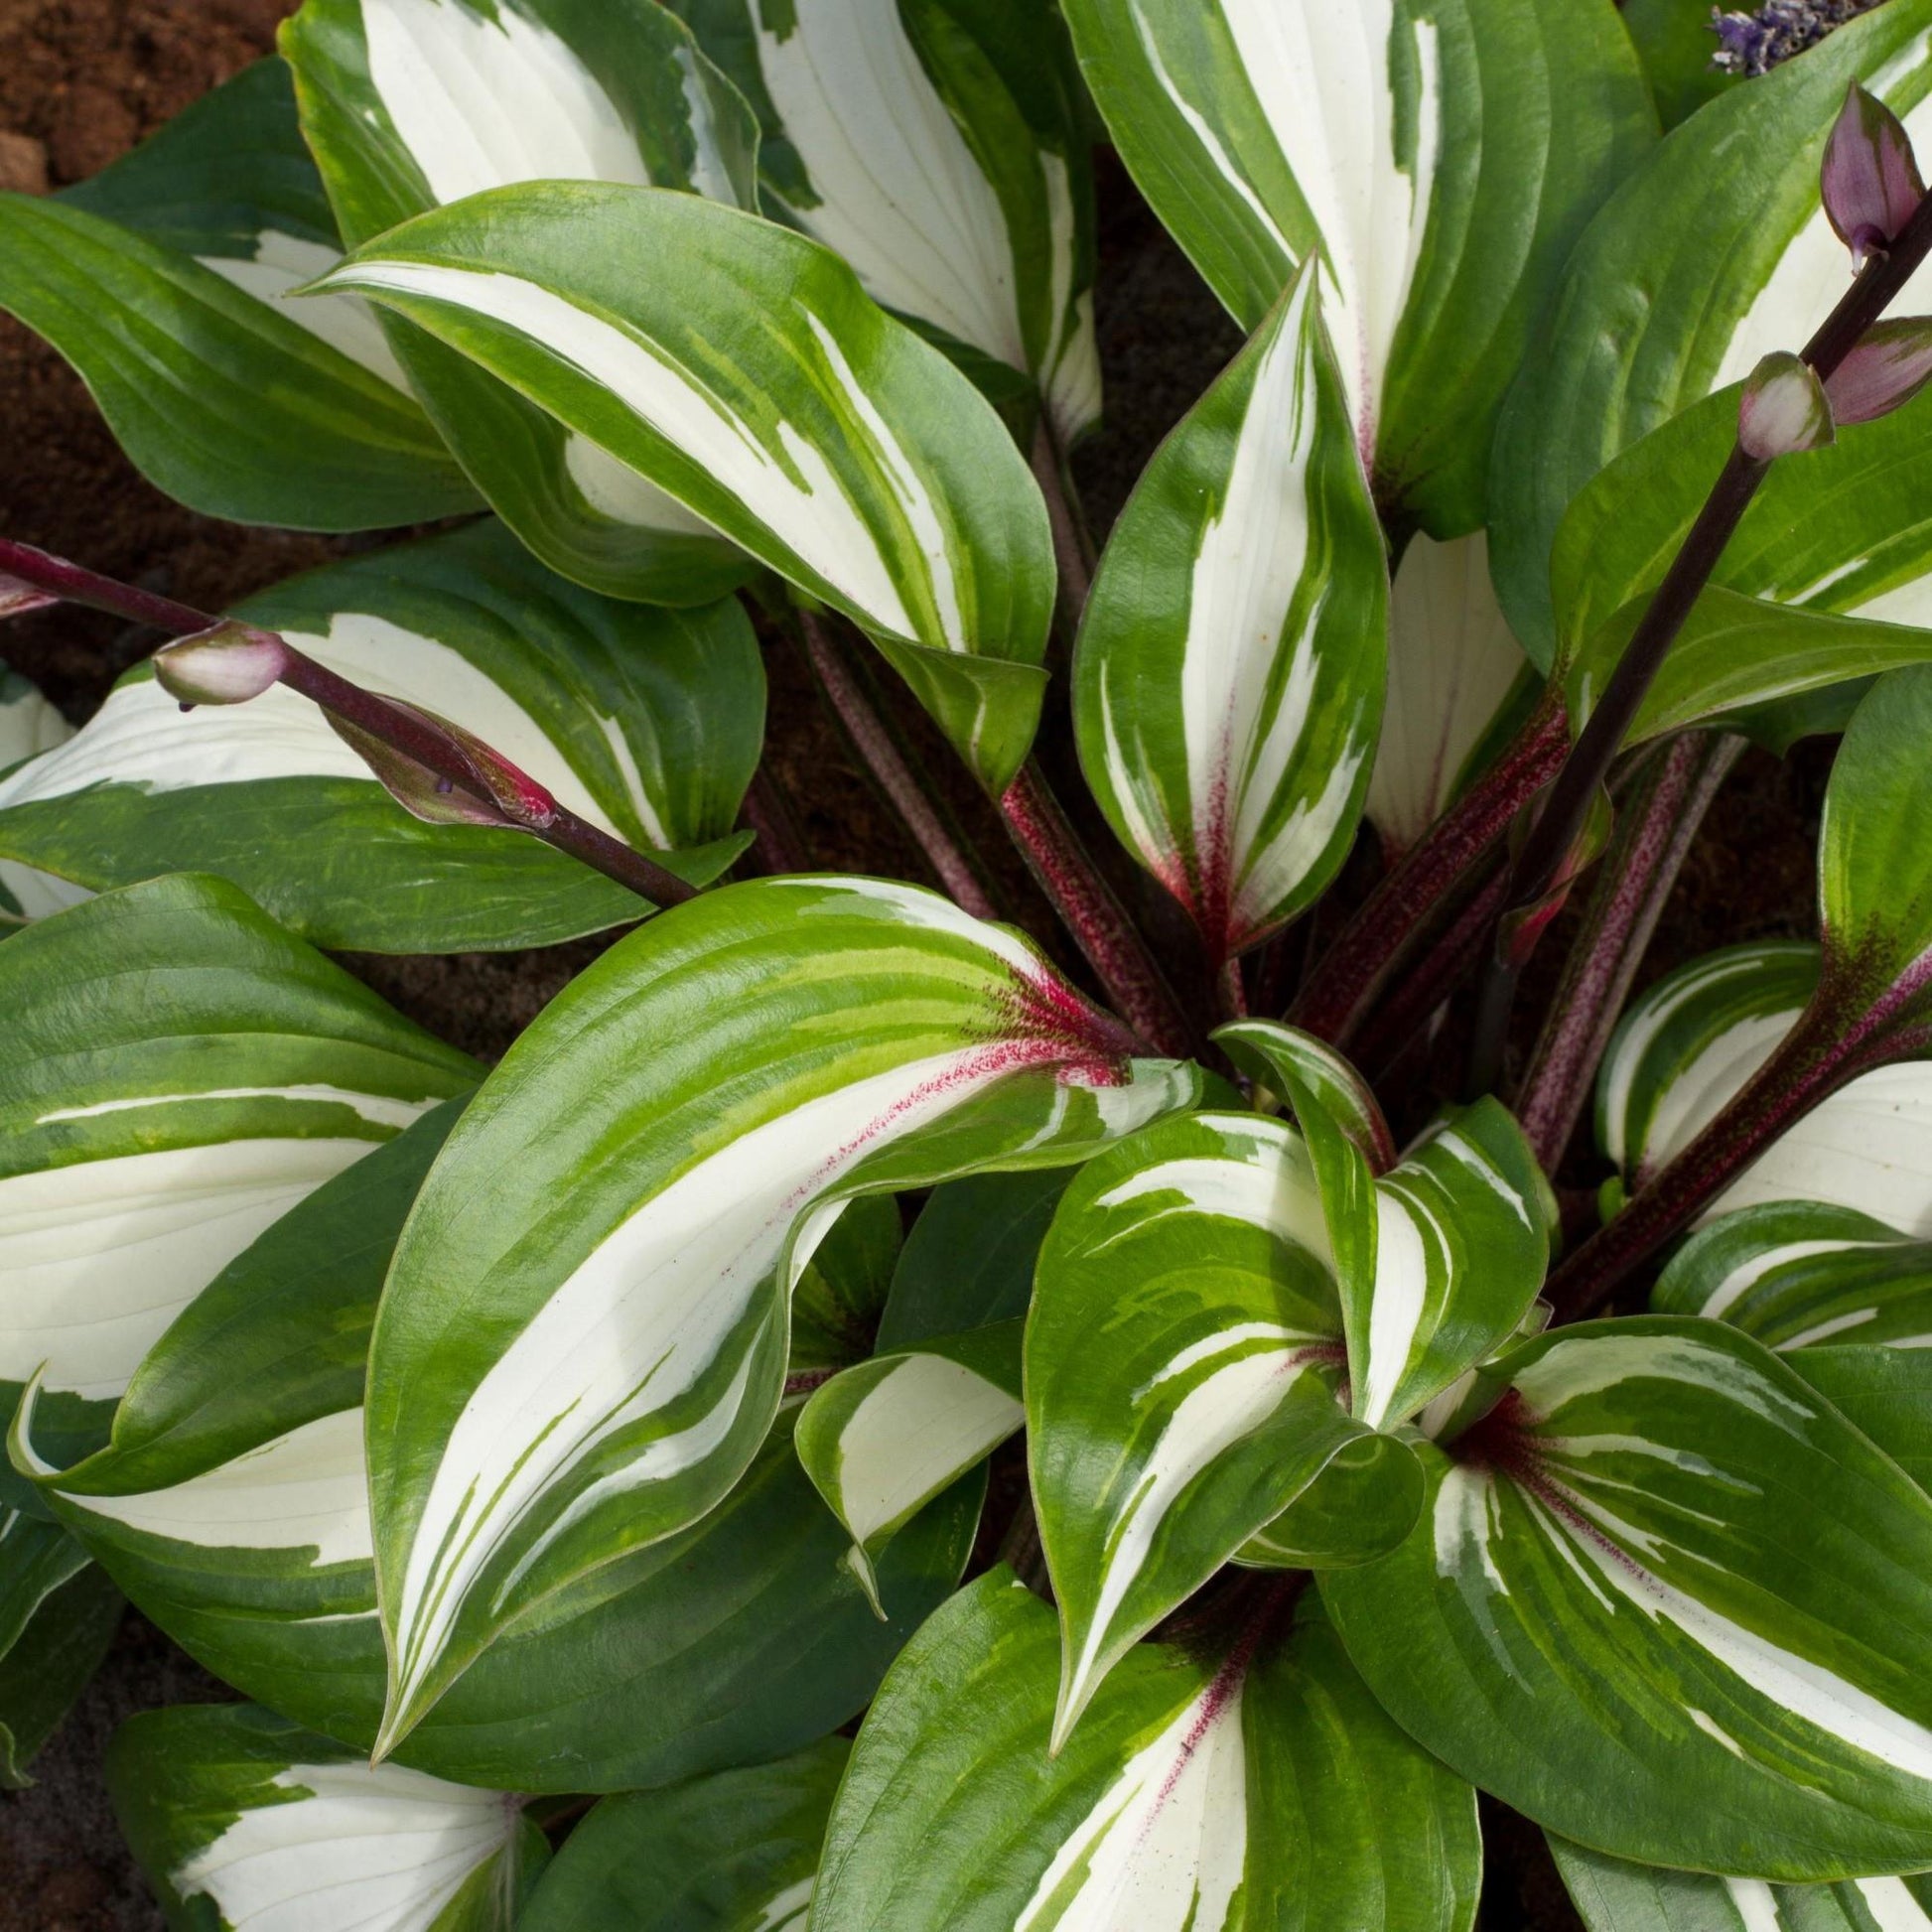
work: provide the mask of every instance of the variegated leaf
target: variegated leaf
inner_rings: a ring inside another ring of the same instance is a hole
[[[378,1728],[386,1682],[362,1446],[364,1353],[382,1284],[403,1221],[452,1118],[444,1108],[310,1196],[243,1254],[184,1313],[144,1363],[120,1405],[110,1448],[66,1470],[35,1454],[32,1413],[15,1430],[15,1458],[38,1476],[40,1495],[155,1622],[222,1680],[364,1752]],[[880,1563],[881,1587],[897,1614],[882,1625],[839,1561],[847,1541],[810,1488],[793,1450],[789,1410],[729,1497],[699,1525],[555,1596],[483,1657],[401,1747],[401,1760],[444,1777],[528,1791],[596,1791],[653,1785],[795,1749],[845,1721],[867,1700],[897,1647],[953,1587],[970,1548],[982,1489],[966,1482],[901,1532]]]
[[[1924,1489],[1932,1492],[1932,1355],[1920,1348],[1877,1345],[1833,1345],[1829,1338],[1825,1344],[1809,1343],[1786,1357],[1798,1374]]]
[[[1596,1106],[1598,1144],[1632,1189],[1682,1150],[1747,1082],[1794,1025],[1818,981],[1818,948],[1796,943],[1772,942],[1721,950],[1668,975],[1631,1007],[1617,1030],[1599,1075]],[[1807,1199],[1858,1211],[1915,1238],[1932,1238],[1932,1076],[1923,1063],[1906,1061],[1862,1074],[1793,1124],[1707,1209],[1705,1218],[1759,1203]]]
[[[661,1791],[634,1792],[605,1800],[577,1825],[517,1919],[517,1932],[805,1932],[825,1826],[851,1747],[839,1736],[776,1763],[724,1771]]]
[[[1372,1256],[1372,1272],[1337,1269],[1346,1327],[1354,1415],[1372,1428],[1388,1427],[1411,1417],[1508,1339],[1524,1319],[1544,1280],[1554,1219],[1542,1175],[1518,1125],[1498,1103],[1487,1097],[1440,1122],[1391,1172],[1377,1178],[1367,1206],[1375,1224],[1350,1243],[1334,1239],[1335,1253]]]
[[[547,944],[640,917],[646,902],[584,865],[519,831],[424,823],[402,809],[312,702],[279,685],[245,704],[182,710],[143,663],[124,678],[80,735],[0,779],[0,854],[96,889],[188,868],[229,877],[283,921],[321,945],[390,951],[496,949]],[[735,601],[679,613],[616,603],[569,585],[533,561],[498,524],[483,522],[413,545],[335,565],[246,601],[236,616],[283,632],[324,665],[378,693],[423,707],[478,735],[594,824],[701,884],[718,877],[748,840],[732,829],[762,741],[764,673],[751,623]]]
[[[152,1342],[226,1263],[296,1202],[480,1076],[475,1062],[414,1027],[329,961],[274,925],[232,886],[180,876],[108,894],[24,929],[0,949],[0,1270],[8,1286],[0,1334],[0,1406],[37,1373],[47,1392],[42,1418],[64,1451],[90,1436]]]
[[[676,192],[555,182],[500,190],[406,223],[360,251],[321,286],[363,292],[448,343],[701,516],[805,592],[846,612],[870,631],[989,789],[1002,792],[1023,759],[1036,724],[1055,582],[1044,502],[995,411],[945,358],[874,305],[845,265],[815,242],[745,213]]]
[[[380,1592],[396,1665],[382,1747],[392,1746],[505,1625],[568,1583],[697,1520],[727,1493],[767,1432],[783,1386],[789,1288],[838,1201],[854,1193],[914,1187],[980,1169],[1070,1165],[1199,1091],[1195,1068],[1129,1058],[1126,1032],[1073,995],[1025,941],[919,891],[881,883],[802,877],[734,887],[683,904],[618,944],[551,1005],[487,1080],[439,1162],[411,1219],[385,1292],[371,1358],[369,1444]]]
[[[0,304],[50,341],[79,371],[128,457],[161,488],[206,514],[309,529],[349,530],[415,522],[477,507],[477,497],[408,390],[371,312],[354,297],[285,306],[279,296],[341,259],[335,224],[298,133],[286,67],[266,60],[197,103],[101,176],[60,197],[0,196]]]
[[[665,8],[643,0],[311,0],[282,34],[296,79],[303,124],[348,241],[359,245],[410,217],[475,193],[529,180],[579,180],[678,188],[754,207],[757,130],[750,108]],[[608,595],[685,606],[718,597],[750,575],[750,561],[699,517],[511,388],[393,317],[388,325],[397,352],[451,448],[506,523],[554,569]]]
[[[1203,1113],[1155,1125],[1086,1166],[1067,1190],[1041,1252],[1026,1346],[1026,1401],[1033,1493],[1064,1631],[1064,1660],[1052,1742],[1061,1746],[1098,1686],[1141,1637],[1358,1446],[1384,1482],[1400,1482],[1405,1446],[1351,1421],[1337,1393],[1346,1353],[1314,1169],[1301,1137],[1281,1122],[1257,1115]],[[1410,1525],[1372,1512],[1356,1533],[1401,1538]],[[1373,1544],[1341,1552],[1341,1561],[1381,1553]]]
[[[1763,78],[1714,101],[1653,152],[1590,226],[1566,268],[1501,418],[1493,468],[1492,561],[1503,606],[1527,651],[1545,668],[1581,644],[1630,598],[1659,580],[1735,435],[1735,398],[1711,396],[1747,375],[1766,352],[1800,347],[1846,290],[1850,259],[1819,202],[1820,154],[1853,78],[1900,114],[1924,151],[1932,124],[1932,3],[1894,0]],[[1717,582],[1737,592],[1834,612],[1918,623],[1932,555],[1922,514],[1923,419],[1908,413],[1850,432],[1837,447],[1773,475],[1721,565]],[[1626,449],[1634,466],[1589,493],[1585,486]],[[1900,299],[1903,312],[1924,310],[1929,283],[1920,278]]]
[[[1408,540],[1394,577],[1390,603],[1387,697],[1364,809],[1389,855],[1399,854],[1415,843],[1481,767],[1502,724],[1509,722],[1534,683],[1526,658],[1500,610],[1489,577],[1486,535],[1478,533],[1442,544],[1419,532]]]
[[[960,1593],[924,1626],[895,1664],[862,1729],[830,1823],[812,1910],[814,1932],[1300,1932],[1346,1926],[1368,1932],[1468,1932],[1474,1918],[1481,1861],[1472,1791],[1409,1741],[1369,1697],[1311,1595],[1294,1618],[1265,1609],[1210,1662],[1199,1647],[1136,1646],[1100,1691],[1087,1718],[1063,1751],[1046,1756],[1057,1647],[1051,1612],[999,1569]]]
[[[28,1766],[103,1659],[120,1621],[123,1603],[119,1592],[65,1528],[0,1502],[0,1790],[16,1790],[34,1783]]]
[[[1319,250],[1331,327],[1361,447],[1383,502],[1442,537],[1480,523],[1490,429],[1527,336],[1585,220],[1655,136],[1644,81],[1620,25],[1588,0],[1370,0],[1340,8],[1321,0],[1069,0],[1066,12],[1088,80],[1122,154],[1149,200],[1243,327],[1256,327],[1294,268]]]
[[[1816,1886],[1773,1885],[1756,1878],[1732,1878],[1631,1863],[1552,1835],[1550,1842],[1560,1872],[1588,1932],[1932,1932],[1932,1877],[1879,1876]]]
[[[1321,1591],[1355,1663],[1392,1717],[1447,1764],[1546,1826],[1625,1858],[1800,1883],[1925,1867],[1932,1842],[1932,1500],[1777,1357],[1725,1323],[1648,1315],[1561,1328],[1508,1357],[1496,1372],[1508,1391],[1491,1413],[1447,1448],[1424,1448],[1431,1501],[1409,1541],[1379,1564],[1323,1575]]]
[[[766,207],[846,258],[873,298],[946,344],[1035,377],[1062,447],[1100,414],[1100,374],[1092,322],[1093,212],[1080,84],[1056,14],[1008,0],[669,0],[758,108],[764,132],[759,158]]]
[[[1793,1199],[1745,1208],[1708,1224],[1672,1258],[1652,1293],[1651,1306],[1660,1312],[1699,1314],[1727,1321],[1781,1352],[1821,1344],[1932,1348],[1932,1243],[1903,1236],[1894,1228],[1855,1209]]]
[[[1245,347],[1157,453],[1114,528],[1082,620],[1075,657],[1073,706],[1082,766],[1118,837],[1189,911],[1216,963],[1264,939],[1311,902],[1335,874],[1354,834],[1382,715],[1387,557],[1353,443],[1344,388],[1321,329],[1315,272],[1302,271]]]
[[[66,743],[74,730],[35,685],[0,663],[0,782],[10,768]],[[42,917],[90,896],[69,882],[0,856],[0,938],[29,919]]]
[[[849,1560],[862,1585],[878,1605],[875,1559],[897,1532],[923,1507],[1018,1431],[1026,1420],[1021,1398],[1022,1326],[1018,1320],[925,1341],[913,1349],[877,1355],[840,1373],[810,1396],[794,1433],[800,1460],[825,1501],[855,1541]]]
[[[1252,1081],[1296,1102],[1297,1091],[1319,1106],[1360,1152],[1373,1174],[1395,1166],[1396,1152],[1392,1134],[1376,1096],[1356,1068],[1328,1042],[1282,1022],[1247,1020],[1224,1025],[1211,1036]]]
[[[446,1781],[397,1766],[370,1766],[359,1754],[255,1705],[180,1707],[140,1713],[121,1726],[109,1749],[105,1775],[117,1818],[178,1932],[316,1932],[326,1927],[379,1927],[381,1932],[502,1932],[550,1854],[544,1836],[509,1794]]]

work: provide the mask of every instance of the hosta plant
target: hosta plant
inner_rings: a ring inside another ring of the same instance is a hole
[[[69,358],[136,467],[195,510],[288,529],[391,534],[217,614],[0,536],[0,616],[113,611],[153,642],[76,731],[18,676],[0,689],[0,1779],[16,1785],[134,1604],[238,1700],[129,1721],[104,1773],[129,1841],[180,1928],[726,1932],[1470,1932],[1482,1903],[1482,1792],[1538,1826],[1589,1932],[1932,1927],[1932,342],[1914,303],[1932,223],[1912,141],[1932,127],[1932,0],[1730,18],[1718,41],[1659,0],[306,0],[265,60],[89,183],[0,205],[0,302]],[[1161,442],[1095,557],[1073,460],[1100,417],[1093,149],[1105,140],[1246,339]],[[1837,738],[1818,835],[1816,937],[1738,942],[1658,979],[1644,954],[1703,817],[1742,749]],[[817,867],[764,743],[771,656],[796,653],[924,861],[911,882]],[[580,972],[489,1067],[396,1012],[331,953],[473,956],[597,937]],[[988,850],[1009,834],[1041,892]]]

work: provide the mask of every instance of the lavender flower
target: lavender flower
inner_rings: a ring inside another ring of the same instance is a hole
[[[1728,12],[1713,8],[1713,29],[1721,43],[1712,64],[1728,73],[1751,76],[1762,74],[1826,38],[1832,31],[1867,11],[1881,0],[1768,0],[1752,12]]]

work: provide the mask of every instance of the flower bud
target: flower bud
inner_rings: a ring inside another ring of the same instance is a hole
[[[1832,407],[1815,371],[1799,357],[1785,350],[1764,356],[1746,381],[1740,402],[1738,440],[1746,455],[1760,462],[1829,446],[1836,438]]]
[[[1873,95],[1854,81],[1828,141],[1821,172],[1823,205],[1835,230],[1851,249],[1855,271],[1873,255],[1883,255],[1916,208],[1925,192],[1908,135],[1895,114]]]
[[[1904,318],[1877,323],[1849,353],[1824,386],[1836,423],[1860,424],[1883,416],[1913,398],[1932,376],[1932,318]]]
[[[233,621],[223,621],[207,630],[180,639],[156,651],[153,661],[158,681],[168,693],[186,704],[233,705],[259,696],[276,683],[290,660],[284,641],[273,634]]]

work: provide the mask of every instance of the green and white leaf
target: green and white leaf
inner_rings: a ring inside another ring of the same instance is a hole
[[[644,900],[524,832],[421,822],[399,806],[312,702],[279,685],[244,704],[181,710],[143,663],[123,679],[79,736],[0,779],[0,854],[96,889],[186,869],[230,877],[277,917],[323,946],[405,952],[512,948],[552,943],[642,916]],[[532,560],[497,523],[483,523],[327,568],[244,602],[238,618],[282,632],[320,662],[371,690],[434,711],[479,736],[604,831],[659,857],[696,884],[716,879],[747,841],[732,829],[762,743],[763,666],[748,617],[733,600],[682,613],[616,603],[569,585]]]
[[[630,1793],[603,1800],[572,1832],[522,1909],[516,1932],[804,1932],[825,1827],[851,1747],[843,1738],[830,1736],[804,1752],[768,1765],[724,1771],[660,1791]]]
[[[1369,1697],[1311,1595],[1290,1629],[1251,1631],[1216,1665],[1175,1646],[1137,1645],[1103,1686],[1073,1739],[1049,1758],[1048,1721],[1058,1650],[1052,1612],[999,1569],[954,1597],[900,1654],[862,1729],[831,1820],[811,1914],[814,1932],[1307,1932],[1347,1925],[1371,1932],[1468,1932],[1474,1919],[1481,1862],[1473,1792],[1408,1740]]]
[[[1500,724],[1509,719],[1528,684],[1528,663],[1497,603],[1489,574],[1486,536],[1481,532],[1442,543],[1420,533],[1410,537],[1395,573],[1390,600],[1387,698],[1364,809],[1389,854],[1399,853],[1415,843],[1477,771]]]
[[[802,7],[761,0],[670,0],[758,110],[764,134],[759,157],[765,208],[842,255],[875,300],[939,341],[1035,377],[1062,446],[1093,425],[1100,410],[1100,367],[1092,331],[1093,209],[1081,91],[1063,29],[1052,11],[999,0],[810,0]]]
[[[928,1339],[1024,1316],[1031,1303],[1037,1254],[1070,1175],[1063,1169],[974,1174],[936,1187],[905,1238],[876,1339],[880,1352],[907,1349]]]
[[[1559,1870],[1588,1932],[1923,1932],[1932,1927],[1932,1881],[1924,1877],[1872,1877],[1820,1886],[1772,1885],[1755,1878],[1731,1878],[1638,1864],[1610,1858],[1552,1834],[1550,1842]]]
[[[1817,984],[1819,949],[1794,942],[1768,942],[1712,953],[1664,978],[1632,1006],[1620,1024],[1598,1075],[1597,1142],[1632,1190],[1678,1153],[1738,1093],[1794,1025]],[[1810,1200],[1858,1211],[1916,1239],[1932,1238],[1932,1082],[1923,1063],[1904,1060],[1862,1074],[1789,1127],[1707,1210],[1704,1218],[1770,1201]]]
[[[531,180],[573,180],[684,189],[743,207],[756,207],[757,128],[749,107],[666,9],[646,0],[309,0],[282,38],[295,73],[303,124],[347,238],[359,245],[416,214],[479,192]],[[606,594],[679,606],[709,601],[744,581],[752,568],[744,555],[680,503],[465,358],[392,317],[394,345],[449,446],[506,523],[554,569]]]
[[[1655,148],[1592,222],[1566,266],[1500,420],[1493,469],[1492,560],[1502,605],[1527,651],[1546,669],[1663,572],[1642,560],[1696,511],[1735,431],[1734,402],[1704,399],[1745,377],[1767,351],[1800,347],[1846,290],[1850,260],[1819,203],[1822,146],[1855,77],[1899,115],[1923,152],[1932,136],[1932,3],[1895,0],[1750,85],[1717,98]],[[1848,433],[1839,449],[1791,465],[1717,580],[1730,590],[1910,623],[1919,620],[1886,601],[1931,565],[1920,490],[1885,474],[1925,439],[1909,414]],[[1602,539],[1600,554],[1585,527],[1558,535],[1567,511],[1600,470],[1671,418],[1695,409],[1699,428],[1667,432],[1637,486],[1615,491],[1628,532],[1606,529],[1607,492],[1589,519]],[[1600,577],[1606,589],[1589,591],[1595,622],[1577,621],[1578,583]],[[1927,282],[1917,281],[1901,298],[1905,312],[1926,309]]]
[[[923,1342],[915,1349],[878,1355],[843,1371],[811,1394],[794,1433],[800,1459],[820,1494],[854,1540],[850,1562],[863,1587],[877,1599],[875,1558],[916,1513],[1022,1428],[1022,1322],[1015,1320]]]
[[[34,1783],[28,1767],[102,1661],[120,1620],[124,1599],[66,1529],[0,1503],[0,1790],[17,1790]]]
[[[69,741],[74,730],[33,683],[0,663],[0,774]],[[78,902],[88,895],[69,882],[0,856],[0,938],[16,925]]]
[[[1343,382],[1322,334],[1316,272],[1304,268],[1233,362],[1157,452],[1114,529],[1084,612],[1075,653],[1073,707],[1082,769],[1119,839],[1187,909],[1216,960],[1233,956],[1276,931],[1320,894],[1346,855],[1362,805],[1382,712],[1388,586],[1385,547],[1355,449]]]
[[[1301,1137],[1282,1122],[1258,1115],[1202,1113],[1158,1124],[1092,1162],[1073,1178],[1042,1248],[1026,1345],[1026,1409],[1033,1494],[1065,1637],[1053,1745],[1060,1748],[1101,1682],[1141,1637],[1370,1435],[1336,1397],[1346,1355],[1314,1168]],[[1371,1442],[1384,1472],[1409,1454],[1392,1437]],[[1407,1520],[1361,1524],[1359,1535],[1406,1534]]]
[[[1825,1344],[1932,1349],[1932,1242],[1914,1240],[1862,1212],[1815,1201],[1792,1200],[1758,1205],[1727,1214],[1704,1227],[1672,1257],[1652,1292],[1651,1307],[1660,1312],[1698,1314],[1728,1321],[1779,1352]]]
[[[1353,1660],[1393,1719],[1449,1766],[1544,1825],[1623,1858],[1796,1883],[1923,1868],[1932,1855],[1931,1499],[1777,1357],[1725,1323],[1646,1315],[1557,1329],[1506,1360],[1504,1401],[1448,1450],[1422,1445],[1431,1500],[1409,1541],[1379,1564],[1324,1575],[1319,1587]]]
[[[547,1841],[508,1794],[449,1782],[393,1765],[371,1766],[356,1753],[254,1705],[179,1707],[141,1713],[124,1724],[109,1746],[107,1785],[124,1833],[178,1932],[301,1932],[352,1925],[392,1932],[501,1932],[548,1857]]]
[[[1299,1109],[1298,1094],[1319,1106],[1363,1156],[1372,1173],[1384,1173],[1396,1163],[1393,1135],[1374,1093],[1358,1070],[1337,1049],[1317,1036],[1280,1022],[1252,1019],[1226,1024],[1211,1036],[1253,1082],[1287,1098]]]
[[[350,530],[415,522],[476,508],[478,498],[408,390],[371,312],[355,298],[333,298],[302,313],[279,296],[337,263],[342,253],[325,199],[301,147],[286,68],[268,60],[203,99],[97,179],[60,197],[0,196],[0,305],[51,342],[81,375],[125,452],[149,480],[196,510],[232,519],[322,530]]]
[[[480,1076],[475,1063],[407,1022],[347,974],[273,924],[237,889],[212,880],[179,876],[105,895],[22,930],[0,949],[0,1271],[9,1287],[0,1336],[0,1403],[36,1375],[44,1388],[48,1442],[67,1449],[92,1431],[171,1318],[283,1212]]]
[[[24,1427],[15,1453],[41,1476],[41,1494],[152,1620],[224,1681],[366,1753],[380,1723],[385,1680],[362,1444],[363,1357],[385,1272],[421,1178],[453,1121],[446,1107],[312,1195],[242,1255],[178,1320],[129,1386],[109,1449],[65,1471],[33,1458]],[[971,1547],[982,1487],[966,1482],[906,1528],[880,1561],[881,1589],[897,1614],[883,1625],[839,1560],[847,1542],[798,1467],[788,1410],[729,1498],[694,1528],[603,1571],[525,1618],[470,1671],[401,1748],[402,1760],[445,1777],[527,1791],[597,1791],[652,1785],[794,1750],[849,1719],[868,1699],[896,1649],[954,1585]]]
[[[1619,23],[1587,0],[1387,0],[1340,8],[1318,1],[1070,0],[1067,19],[1098,105],[1140,188],[1243,328],[1256,328],[1295,268],[1318,250],[1331,332],[1378,500],[1445,538],[1480,524],[1489,442],[1504,390],[1571,247],[1592,211],[1655,138],[1643,76]]]
[[[737,210],[674,192],[577,182],[509,187],[410,221],[367,246],[319,286],[366,294],[437,336],[672,496],[810,596],[835,606],[867,627],[991,792],[1004,791],[1033,739],[1043,681],[1040,664],[1055,590],[1048,525],[1039,491],[999,416],[944,356],[879,310],[844,263],[808,239]]]
[[[804,877],[733,887],[677,906],[607,952],[538,1018],[480,1091],[418,1201],[386,1288],[371,1358],[368,1438],[380,1590],[396,1662],[386,1749],[508,1623],[572,1581],[696,1521],[729,1491],[767,1433],[783,1388],[789,1289],[837,1203],[853,1193],[903,1190],[985,1168],[1068,1166],[1198,1093],[1198,1071],[1171,1061],[1129,1061],[1126,1032],[1079,1000],[1018,934],[974,920],[934,895],[884,883]]]

